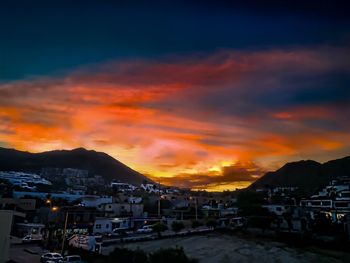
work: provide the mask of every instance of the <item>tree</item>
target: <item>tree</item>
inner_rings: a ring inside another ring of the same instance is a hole
[[[196,220],[195,220],[193,221],[192,222],[192,228],[194,229],[198,228],[198,227],[203,225],[200,221]]]
[[[256,211],[257,209],[261,209],[261,207],[265,202],[264,195],[261,193],[257,193],[253,191],[243,191],[238,194],[237,201],[237,205],[242,216],[252,216],[256,215]]]
[[[157,223],[152,227],[154,231],[158,233],[158,237],[162,236],[161,235],[161,232],[163,232],[167,230],[168,229],[167,225],[164,224],[160,222]]]
[[[173,231],[176,232],[178,232],[182,230],[182,228],[183,230],[185,226],[184,226],[183,222],[178,221],[174,221],[171,226]]]
[[[215,228],[217,225],[217,221],[215,219],[211,219],[207,221],[206,226],[210,228]]]

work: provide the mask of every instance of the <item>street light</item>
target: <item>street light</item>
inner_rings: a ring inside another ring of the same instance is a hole
[[[53,227],[50,222],[50,214],[52,213],[56,213],[58,211],[59,207],[55,206],[53,206],[52,200],[48,199],[45,202],[46,204],[50,206],[49,214],[48,217],[48,221],[49,233],[47,247],[50,247],[50,245],[52,241],[52,229]]]
[[[160,181],[159,179],[158,186],[158,217],[162,216],[161,215],[161,194],[160,190],[161,192],[160,185]]]
[[[52,207],[52,201],[49,199],[47,199],[45,203],[47,203],[45,204],[50,206],[50,210]]]
[[[198,220],[198,207],[197,198],[195,197],[190,197],[191,200],[194,200],[195,208],[195,220]]]
[[[65,242],[67,229],[68,219],[68,211],[66,211],[65,216],[65,221],[63,235],[62,246],[61,250],[61,254],[63,255]],[[46,204],[50,204],[50,211],[55,212],[56,212],[60,209],[59,208],[58,206],[52,206],[52,201],[48,199],[47,201],[46,199]]]

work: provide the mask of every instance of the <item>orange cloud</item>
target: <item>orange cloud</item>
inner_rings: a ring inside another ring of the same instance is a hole
[[[343,104],[295,104],[281,105],[265,95],[268,91],[283,97],[284,93],[300,92],[293,86],[281,91],[280,85],[289,75],[324,74],[345,65],[329,61],[319,50],[271,51],[245,53],[219,52],[211,56],[195,56],[162,61],[133,61],[109,64],[79,70],[60,78],[42,78],[0,84],[0,142],[22,150],[40,151],[61,148],[85,147],[107,152],[137,170],[163,178],[167,183],[182,184],[195,188],[222,188],[226,185],[239,186],[248,184],[255,179],[250,169],[258,171],[257,177],[266,169],[284,161],[304,157],[314,157],[320,160],[337,157],[350,148],[349,127],[341,113],[349,109]],[[221,164],[226,160],[250,163],[240,170],[233,166],[232,175],[225,174],[226,169]],[[222,173],[212,175],[213,166]]]

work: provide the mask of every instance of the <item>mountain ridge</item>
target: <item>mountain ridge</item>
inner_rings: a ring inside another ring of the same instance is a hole
[[[102,175],[106,180],[110,181],[114,179],[121,182],[136,184],[140,184],[145,180],[152,181],[142,174],[134,170],[106,153],[93,150],[88,150],[84,148],[77,148],[70,150],[56,150],[37,153],[33,153],[26,151],[21,151],[14,149],[0,147],[0,170],[5,171],[23,171],[40,173],[41,169],[50,167],[55,168],[72,168],[88,170],[92,174]]]
[[[247,188],[250,189],[268,186],[296,186],[306,191],[311,193],[328,184],[333,179],[343,176],[350,176],[350,156],[347,156],[322,163],[317,162],[313,160],[303,160],[287,163],[275,171],[268,172],[253,183]]]

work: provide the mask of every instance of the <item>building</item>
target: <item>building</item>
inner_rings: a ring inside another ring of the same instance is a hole
[[[31,199],[23,198],[19,199],[9,198],[0,198],[0,209],[6,209],[6,207],[12,207],[14,211],[15,210],[18,208],[21,210],[26,211],[32,211],[36,209],[36,199]]]
[[[1,171],[0,174],[0,179],[6,180],[7,181],[11,184],[16,186],[20,186],[21,188],[25,188],[32,191],[32,190],[36,190],[36,185],[40,184],[47,185],[51,185],[53,184],[49,181],[43,178],[39,175],[33,173],[29,173],[10,171]]]
[[[333,180],[329,185],[325,187],[317,194],[312,196],[308,199],[301,200],[300,205],[305,208],[312,213],[325,212],[330,214],[333,222],[337,222],[343,219],[350,211],[350,179],[346,177],[347,178],[341,178],[337,180]]]
[[[16,216],[24,217],[24,214],[16,211],[10,210],[0,210],[0,263],[4,263],[8,261],[9,259],[10,236],[11,231],[14,218]]]
[[[79,203],[83,206],[88,207],[93,207],[97,208],[99,205],[106,204],[110,204],[113,202],[113,198],[110,196],[99,196],[91,195],[87,195],[83,197],[82,198],[81,203]]]
[[[129,229],[133,227],[133,221],[129,218],[108,218],[103,217],[99,218],[96,218],[93,228],[93,233],[98,234],[103,234],[110,233],[114,230],[116,229],[121,230],[125,230]]]
[[[274,204],[269,204],[271,205],[267,205],[261,206],[265,208],[269,211],[269,212],[274,214],[278,216],[281,216],[285,213],[289,211],[290,207],[291,206],[286,205]]]
[[[104,212],[104,215],[110,217],[114,217],[131,216],[138,217],[143,216],[144,212],[144,207],[143,203],[109,203],[107,204],[103,204],[99,205],[97,209],[100,211]]]
[[[132,185],[127,183],[113,182],[112,182],[110,186],[112,186],[110,187],[116,191],[123,192],[131,192],[135,190],[136,188],[136,187]]]
[[[37,192],[31,192],[17,191],[13,191],[13,197],[17,199],[22,198],[29,196],[34,198],[38,198],[44,200],[46,200],[49,195],[51,199],[63,199],[69,201],[67,202],[72,202],[80,199],[86,196],[84,195],[75,194],[65,193],[67,192],[59,193]]]

